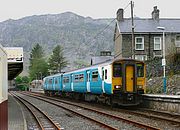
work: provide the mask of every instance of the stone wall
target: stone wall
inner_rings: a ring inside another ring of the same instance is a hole
[[[179,113],[180,115],[180,96],[175,96],[159,95],[144,95],[144,96],[142,107],[143,107],[155,110],[161,111],[165,111],[173,113]]]
[[[146,55],[147,55],[148,60],[149,60],[153,59],[155,55],[158,56],[162,55],[162,51],[160,50],[154,50],[154,37],[161,37],[161,42],[163,41],[162,36],[162,34],[156,34],[149,33],[145,34],[135,34],[135,37],[144,37],[144,50],[140,51],[141,50],[135,50],[135,54],[141,55],[139,54]],[[119,48],[122,42],[122,57],[128,58],[131,57],[132,40],[132,35],[130,34],[122,34],[121,38],[116,39],[115,43],[115,55],[117,55],[116,53],[118,53],[121,49],[119,51]],[[168,34],[165,36],[166,50],[166,55],[172,55],[176,53],[175,42],[175,34]],[[120,39],[122,40],[117,40]],[[163,48],[162,46],[161,49]]]

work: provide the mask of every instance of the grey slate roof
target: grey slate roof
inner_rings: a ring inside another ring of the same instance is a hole
[[[136,32],[139,33],[149,33],[147,32],[155,33],[162,32],[162,30],[158,30],[157,27],[160,26],[165,27],[165,32],[178,33],[180,33],[180,19],[159,19],[159,21],[154,20],[149,18],[145,19],[139,18],[135,18],[134,20],[135,30],[135,34]],[[123,33],[131,33],[131,19],[129,18],[125,18],[124,21],[119,22],[119,21],[117,22],[120,29],[120,32]]]

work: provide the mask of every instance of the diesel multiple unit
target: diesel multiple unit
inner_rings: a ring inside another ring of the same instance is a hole
[[[44,87],[45,94],[53,94],[57,93],[63,96],[68,96],[76,99],[80,99],[88,101],[102,102],[110,105],[114,104],[125,105],[135,105],[139,104],[142,100],[141,98],[141,94],[145,93],[145,64],[141,61],[130,59],[116,59],[118,60],[113,60],[99,64],[84,68],[71,71],[61,74],[52,75],[44,78],[44,83],[43,87]]]

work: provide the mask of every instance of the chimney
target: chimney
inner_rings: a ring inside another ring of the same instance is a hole
[[[119,10],[118,8],[117,15],[117,20],[119,21],[123,21],[124,19],[124,11],[121,7]]]
[[[159,21],[159,12],[160,12],[158,8],[157,10],[157,6],[154,6],[154,10],[152,12],[152,19],[158,21]]]

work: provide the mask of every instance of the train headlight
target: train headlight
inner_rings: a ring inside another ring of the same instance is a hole
[[[144,87],[141,85],[137,85],[138,90],[139,89],[142,89]]]
[[[121,86],[119,85],[115,85],[114,88],[117,89],[121,88]]]

